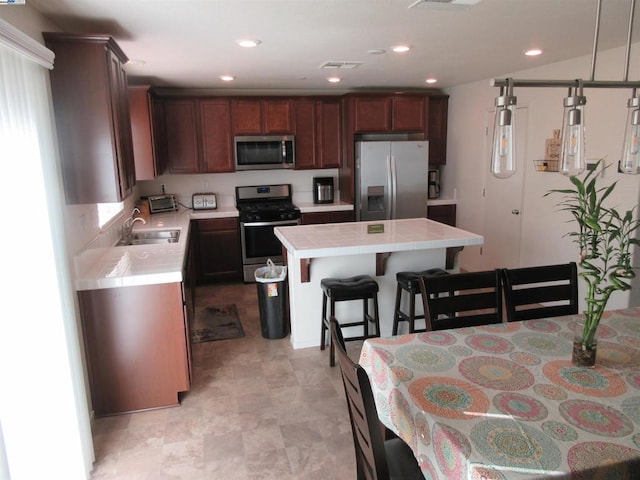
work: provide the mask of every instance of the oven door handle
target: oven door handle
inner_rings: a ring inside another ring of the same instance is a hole
[[[299,220],[284,220],[280,221],[274,221],[256,222],[240,223],[244,227],[251,227],[272,226],[278,226],[287,225],[291,226],[299,224]]]

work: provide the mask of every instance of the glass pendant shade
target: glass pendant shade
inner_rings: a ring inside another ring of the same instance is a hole
[[[568,96],[564,102],[564,110],[562,130],[562,141],[560,163],[560,172],[569,176],[575,176],[583,172],[586,167],[585,138],[584,106],[587,99],[583,96]]]
[[[620,164],[620,169],[623,173],[630,174],[640,174],[640,97],[634,97],[628,100],[628,112],[624,138],[622,158]]]
[[[491,165],[491,171],[492,175],[498,178],[506,178],[510,177],[516,173],[515,132],[515,121],[516,97],[510,96],[501,96],[496,99],[496,108]]]

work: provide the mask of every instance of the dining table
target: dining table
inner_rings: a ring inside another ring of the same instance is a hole
[[[590,368],[575,366],[571,360],[574,332],[582,314],[369,339],[364,341],[359,360],[369,377],[380,421],[410,446],[426,479],[470,480],[543,479],[640,479],[640,307],[605,311],[598,329],[596,366]]]

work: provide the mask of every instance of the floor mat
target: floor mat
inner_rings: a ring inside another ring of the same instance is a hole
[[[191,327],[191,342],[196,343],[244,337],[245,335],[242,325],[239,318],[237,308],[235,304],[229,305],[221,305],[196,308],[194,321]]]

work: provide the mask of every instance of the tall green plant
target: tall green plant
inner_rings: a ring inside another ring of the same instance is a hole
[[[635,276],[634,268],[631,264],[631,245],[640,245],[640,240],[634,236],[640,224],[640,220],[635,217],[635,207],[621,215],[615,207],[607,207],[604,202],[614,191],[617,181],[606,187],[597,187],[598,171],[602,160],[598,160],[595,169],[589,171],[582,180],[575,176],[569,177],[574,188],[551,190],[544,195],[561,194],[563,199],[558,205],[562,211],[569,211],[577,225],[577,230],[568,233],[579,247],[580,255],[579,259],[580,275],[587,283],[585,319],[582,341],[587,348],[594,344],[596,330],[610,296],[616,290],[622,291],[631,289],[630,279]]]

